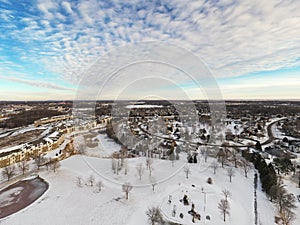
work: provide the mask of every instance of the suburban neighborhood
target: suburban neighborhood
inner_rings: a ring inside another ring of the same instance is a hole
[[[9,108],[3,107],[2,113],[6,115],[1,124],[0,145],[0,157],[2,180],[0,196],[5,196],[8,191],[15,188],[10,188],[17,180],[21,185],[29,179],[38,180],[47,187],[39,194],[44,195],[52,194],[46,189],[67,170],[71,172],[73,179],[70,185],[76,186],[80,189],[86,186],[94,187],[100,194],[113,186],[120,186],[126,196],[116,197],[116,201],[125,201],[130,208],[130,197],[138,187],[139,195],[143,195],[143,189],[150,189],[155,196],[156,189],[165,188],[165,193],[152,209],[150,204],[144,204],[146,214],[142,212],[144,220],[152,213],[158,213],[153,220],[178,224],[211,223],[218,221],[235,221],[235,214],[246,213],[233,210],[229,213],[228,203],[231,196],[241,195],[235,188],[240,189],[248,199],[245,207],[251,210],[249,221],[260,223],[265,220],[258,211],[268,209],[274,218],[266,224],[280,223],[284,220],[294,221],[297,217],[300,177],[300,143],[299,122],[300,118],[298,102],[290,102],[288,106],[294,109],[296,113],[289,111],[282,113],[282,102],[264,102],[260,112],[253,116],[251,104],[256,105],[255,111],[262,106],[259,102],[239,103],[240,108],[248,108],[243,111],[230,111],[231,107],[239,102],[226,102],[227,116],[213,124],[207,103],[195,101],[197,120],[190,121],[192,117],[186,110],[180,111],[173,106],[178,103],[163,101],[149,101],[145,102],[84,102],[73,108],[65,107],[61,110],[63,103],[36,103],[45,110],[50,110],[52,114],[64,112],[64,114],[37,118],[23,127],[6,128],[10,118],[21,116],[23,112],[36,111],[34,103],[23,104]],[[280,189],[286,193],[290,205],[286,210],[290,213],[288,217],[277,213],[275,200]],[[6,216],[9,210],[2,206],[1,210],[4,223],[11,221],[14,217]],[[227,201],[218,203],[218,192],[225,194]],[[16,204],[18,194],[5,205]],[[267,173],[261,174],[264,167],[272,169]],[[75,167],[78,163],[85,167],[82,171]],[[215,178],[225,173],[219,184]],[[23,202],[30,202],[26,197],[19,195]],[[237,180],[247,177],[245,185]],[[235,187],[225,185],[224,182],[235,183]],[[263,111],[270,106],[274,107],[272,111]],[[224,210],[223,219],[217,212]],[[240,202],[233,202],[234,207],[239,207]],[[253,184],[255,180],[254,196],[251,190]],[[268,205],[267,209],[260,208],[260,205]],[[191,102],[180,102],[182,106]],[[283,188],[288,182],[290,187]],[[16,140],[27,140],[20,143]]]

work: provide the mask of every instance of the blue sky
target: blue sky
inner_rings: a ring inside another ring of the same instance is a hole
[[[150,41],[158,41],[182,47],[201,59],[213,74],[225,99],[300,99],[300,1],[284,0],[226,0],[196,1],[178,0],[144,1],[135,0],[131,1],[119,0],[106,1],[92,0],[63,1],[43,0],[21,1],[0,0],[0,100],[47,100],[74,99],[79,83],[92,65],[113,49],[129,44]],[[167,89],[169,97],[180,98],[180,94],[176,95],[176,89],[165,88],[162,84],[158,89],[157,82],[148,82],[147,88],[155,91],[154,95],[161,96]],[[199,99],[205,97],[187,81],[181,80],[177,85],[184,89],[189,98]],[[130,89],[125,98],[143,98],[143,92]],[[123,74],[125,79],[130,80],[133,72],[140,73],[140,81],[145,75],[138,70],[130,69],[130,73]],[[108,91],[103,98],[115,99],[114,93]],[[160,68],[166,73],[175,71]]]

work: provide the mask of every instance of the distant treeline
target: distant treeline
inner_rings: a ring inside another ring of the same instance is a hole
[[[287,102],[284,104],[281,102],[273,102],[269,101],[261,102],[257,101],[253,101],[251,102],[234,102],[240,104],[230,104],[230,102],[227,102],[226,107],[228,113],[229,111],[231,115],[237,117],[246,116],[247,114],[252,115],[259,115],[257,114],[267,117],[274,115],[287,116],[291,115],[295,115],[299,114],[300,106],[299,102]]]
[[[14,128],[24,126],[26,126],[34,123],[34,121],[42,118],[49,117],[66,114],[55,110],[41,109],[35,109],[33,110],[27,111],[23,111],[17,114],[13,115],[11,115],[9,119],[5,120],[0,123],[0,127],[3,128]]]

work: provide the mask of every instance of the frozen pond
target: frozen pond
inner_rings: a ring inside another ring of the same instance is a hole
[[[36,200],[47,190],[49,186],[47,182],[45,182],[41,177],[36,177],[36,178],[24,180],[19,181],[5,188],[0,191],[0,218],[3,218],[17,212],[31,204]]]

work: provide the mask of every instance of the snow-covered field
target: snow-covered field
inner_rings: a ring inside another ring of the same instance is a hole
[[[121,147],[120,145],[116,143],[105,134],[98,134],[95,138],[98,142],[98,143],[97,147],[93,148],[91,148],[87,147],[85,151],[86,153],[86,155],[96,157],[108,157],[112,155],[115,152],[119,151]]]
[[[109,139],[106,134],[98,134],[91,138],[99,144],[92,148],[87,147],[84,155],[77,155],[61,161],[61,166],[55,174],[52,170],[47,171],[43,169],[39,171],[39,175],[49,183],[49,188],[36,202],[22,210],[10,216],[0,220],[0,224],[12,225],[59,225],[70,224],[87,225],[91,224],[112,225],[144,225],[148,223],[145,211],[151,206],[159,206],[165,219],[182,224],[207,224],[254,225],[254,170],[250,171],[247,179],[241,168],[234,168],[235,174],[230,183],[227,173],[228,166],[218,168],[215,175],[210,165],[215,159],[209,157],[206,163],[203,158],[198,159],[198,164],[186,164],[186,153],[180,152],[180,159],[173,164],[167,160],[153,159],[153,170],[151,176],[146,167],[146,158],[140,158],[126,159],[126,173],[124,168],[116,174],[112,171],[112,161],[109,157],[113,153],[120,150],[121,146]],[[261,190],[259,185],[257,192],[258,204],[258,224],[267,225],[273,225],[276,210]],[[233,194],[229,197],[230,209],[230,214],[224,223],[223,216],[218,208],[218,204],[223,197],[222,192],[225,188]],[[195,203],[195,209],[201,216],[201,221],[192,222],[192,216],[187,213],[191,206],[184,206],[180,201],[186,193],[191,203]],[[129,195],[129,199],[125,200],[125,194],[122,190],[122,186],[125,182],[129,182],[134,186]],[[295,195],[300,194],[294,183],[286,181],[287,189]],[[61,147],[50,153],[46,157],[54,157],[70,140],[66,140]],[[144,170],[141,180],[137,172],[137,165],[142,163]],[[296,217],[296,221],[300,220],[300,205],[297,201]],[[87,184],[90,176],[96,177],[93,187]],[[183,169],[187,165],[191,172],[188,179]],[[82,178],[84,185],[80,188],[77,183],[78,177]],[[100,180],[104,186],[100,192],[96,184]],[[277,138],[279,132],[273,125],[273,132]],[[212,184],[207,183],[208,177],[212,177]],[[175,204],[176,216],[171,215]],[[233,125],[225,128],[234,131]],[[9,201],[8,197],[0,202]],[[170,195],[172,200],[170,204],[168,202]],[[183,212],[183,218],[178,217]],[[250,140],[244,140],[245,144]],[[238,128],[238,133],[242,130]],[[155,184],[154,191],[152,185]],[[209,216],[209,221],[205,218]],[[45,132],[51,130],[48,128]]]
[[[138,108],[161,108],[164,106],[160,105],[128,105],[125,107],[129,109]]]
[[[154,160],[152,176],[156,181],[155,191],[152,190],[149,172],[145,169],[141,181],[137,174],[136,165],[146,159],[128,159],[129,171],[126,176],[123,169],[117,175],[113,173],[111,167],[111,159],[104,159],[76,155],[61,162],[61,168],[55,173],[51,171],[43,171],[39,173],[50,185],[49,189],[41,198],[31,205],[15,214],[2,220],[1,224],[11,225],[28,224],[32,225],[49,224],[53,225],[68,224],[79,224],[86,225],[91,224],[112,225],[139,225],[147,224],[147,219],[145,212],[150,206],[160,206],[166,217],[173,218],[166,202],[171,194],[175,203],[180,211],[180,202],[175,200],[182,197],[182,191],[187,191],[202,217],[209,215],[211,219],[206,221],[202,220],[197,224],[220,224],[243,225],[254,224],[253,195],[253,170],[246,179],[241,169],[237,169],[231,184],[224,168],[219,168],[214,176],[212,169],[208,167],[212,159],[209,159],[208,163],[196,164],[189,164],[191,171],[191,176],[187,179],[183,170],[184,161],[176,161],[173,167],[170,161]],[[274,210],[262,192],[258,190],[258,203],[259,219],[263,225],[274,224]],[[233,194],[229,199],[231,210],[227,221],[223,223],[223,218],[218,209],[218,203],[222,197],[222,191],[225,187]],[[91,174],[95,177],[95,181],[103,181],[104,187],[100,193],[95,186],[91,187],[87,185],[78,188],[76,180],[79,175],[85,182]],[[129,195],[129,200],[125,200],[125,195],[122,191],[123,182],[129,182],[134,186]],[[185,212],[183,224],[191,224],[192,217]],[[206,201],[206,214],[204,214],[204,195],[200,188],[207,192]],[[207,177],[212,177],[213,184],[206,184]],[[193,184],[197,190],[192,193]]]

